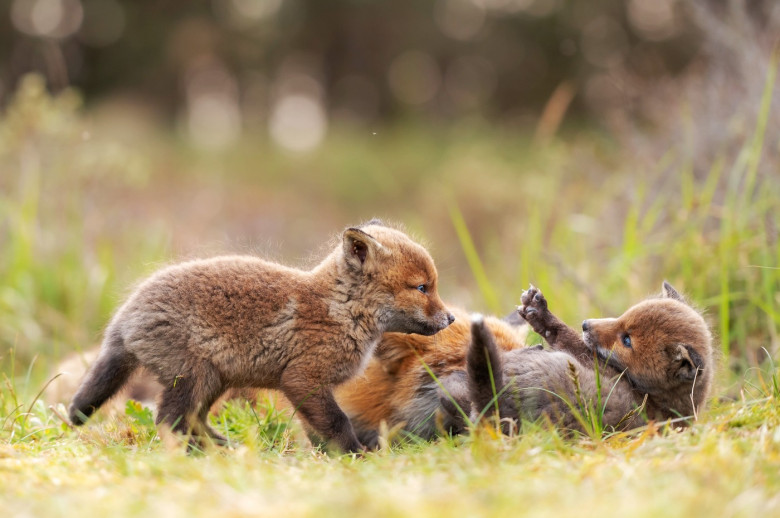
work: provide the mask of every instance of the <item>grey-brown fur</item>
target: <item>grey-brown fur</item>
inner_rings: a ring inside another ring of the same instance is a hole
[[[502,429],[507,433],[513,426],[513,422],[520,418],[533,421],[545,416],[564,428],[582,430],[582,425],[571,405],[583,416],[581,405],[589,402],[596,406],[598,392],[594,367],[578,362],[569,352],[558,350],[547,350],[540,346],[524,348],[500,354],[491,341],[485,339],[484,324],[476,321],[471,335],[475,337],[470,350],[492,350],[497,359],[492,366],[493,372],[500,373],[495,392],[486,377],[488,369],[484,354],[469,354],[469,371],[483,372],[481,379],[470,375],[469,383],[472,406],[471,418],[474,423],[484,414],[492,414],[496,399],[493,394],[499,394],[499,414],[502,421]],[[606,426],[616,427],[637,405],[626,380],[611,370],[601,371],[601,401],[607,401],[603,421]],[[630,424],[641,424],[634,418]],[[579,389],[575,389],[575,378]]]
[[[136,368],[143,366],[155,375],[164,388],[156,421],[173,427],[176,431],[225,440],[205,423],[210,406],[229,388],[254,387],[281,389],[315,434],[346,452],[362,450],[349,421],[334,400],[332,388],[359,373],[384,331],[432,334],[446,327],[453,320],[436,293],[436,269],[428,253],[403,233],[374,222],[344,231],[340,245],[312,271],[301,271],[247,256],[231,256],[186,262],[160,270],[140,285],[109,322],[99,357],[73,399],[69,413],[73,424],[80,424],[121,387]],[[426,285],[427,294],[416,289],[417,285]]]
[[[541,292],[533,287],[523,294],[519,313],[551,346],[552,350],[545,350],[540,346],[500,353],[481,320],[473,322],[472,341],[468,355],[469,385],[473,420],[491,411],[498,398],[499,414],[505,424],[523,417],[532,421],[544,416],[569,429],[584,430],[583,424],[577,416],[584,416],[583,408],[589,406],[597,411],[604,409],[602,424],[607,428],[626,429],[642,425],[647,419],[662,420],[695,415],[704,405],[709,392],[713,368],[711,338],[705,322],[668,283],[664,283],[662,298],[645,301],[631,308],[618,319],[589,320],[584,322],[582,336],[567,326],[551,313]],[[489,367],[494,373],[495,391],[488,376]],[[599,401],[596,368],[600,377],[601,407]],[[621,341],[628,335],[634,337],[625,346]]]

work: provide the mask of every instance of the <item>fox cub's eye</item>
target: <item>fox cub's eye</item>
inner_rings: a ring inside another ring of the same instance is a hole
[[[625,347],[630,348],[632,347],[632,344],[630,336],[627,334],[625,334],[622,339],[622,343]]]
[[[422,284],[416,287],[416,289],[422,293],[424,294],[427,293],[427,288],[425,284]]]

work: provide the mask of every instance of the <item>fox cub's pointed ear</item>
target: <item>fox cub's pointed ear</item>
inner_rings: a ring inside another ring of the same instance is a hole
[[[384,247],[375,238],[361,230],[356,228],[348,228],[343,235],[343,248],[345,259],[348,265],[356,270],[361,271],[378,259],[379,256],[384,255]]]
[[[684,297],[674,288],[666,281],[664,281],[662,287],[662,298],[668,298],[676,300],[681,302],[686,303]]]
[[[681,344],[677,344],[673,346],[671,354],[676,376],[678,380],[692,381],[696,378],[698,370],[703,369],[703,361],[701,357],[692,347]]]

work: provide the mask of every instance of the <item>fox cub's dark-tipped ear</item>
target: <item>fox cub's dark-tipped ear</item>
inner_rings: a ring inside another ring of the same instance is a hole
[[[348,228],[343,235],[343,248],[345,259],[348,265],[356,270],[361,271],[385,254],[384,247],[375,238],[363,231],[357,228]]]
[[[668,298],[673,299],[681,302],[686,303],[686,301],[682,295],[666,281],[664,281],[662,287],[662,298]]]

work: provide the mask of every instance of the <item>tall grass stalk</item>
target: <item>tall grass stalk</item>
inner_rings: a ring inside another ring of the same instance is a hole
[[[449,208],[450,218],[456,232],[463,251],[478,287],[488,308],[495,313],[499,313],[501,310],[498,298],[485,270],[465,221],[457,205],[453,201]]]

